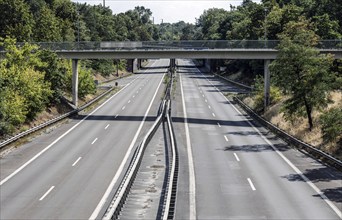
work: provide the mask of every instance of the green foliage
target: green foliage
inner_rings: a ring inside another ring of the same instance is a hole
[[[84,64],[81,62],[79,63],[78,74],[78,96],[83,99],[86,95],[91,94],[95,94],[96,92],[96,87],[91,70],[86,68]],[[71,63],[70,61],[68,67],[66,85],[69,92],[71,93],[72,89],[72,78]]]
[[[17,47],[14,40],[8,38],[1,43],[4,47],[7,53],[6,54],[5,59],[1,60],[0,67],[0,92],[1,96],[0,109],[0,122],[3,127],[0,129],[4,129],[0,134],[13,130],[13,126],[23,123],[27,119],[33,119],[37,113],[44,109],[44,108],[48,102],[51,95],[50,84],[44,80],[44,73],[38,70],[45,65],[39,57],[36,46],[26,43],[21,47]]]
[[[48,6],[44,6],[38,11],[36,19],[36,23],[34,31],[34,40],[37,41],[47,42],[54,41],[61,41],[62,37],[59,28],[59,20],[55,16],[52,10],[47,7]]]
[[[314,108],[321,109],[325,107],[329,102],[328,92],[332,89],[332,82],[336,79],[335,74],[332,74],[330,70],[333,62],[332,56],[328,55],[319,55],[319,51],[318,51],[312,47],[317,44],[318,37],[311,28],[311,24],[306,20],[302,19],[298,22],[290,22],[286,25],[285,30],[280,36],[281,41],[278,58],[271,64],[270,68],[276,83],[284,92],[290,95],[290,98],[285,101],[283,110],[286,118],[290,119],[295,116],[306,116],[308,119],[310,131],[313,126],[312,113]]]
[[[202,30],[203,38],[205,40],[217,40],[222,39],[222,36],[221,36],[219,31],[220,23],[225,20],[226,17],[228,12],[223,9],[212,8],[205,11],[204,12],[200,17],[197,22],[197,26],[201,26]]]
[[[331,109],[327,112],[321,115],[320,120],[320,121],[322,127],[323,139],[327,142],[342,141],[342,109],[340,108],[335,108]]]
[[[342,33],[340,33],[341,29],[340,25],[339,25],[338,21],[334,20],[336,21],[331,20],[329,14],[325,14],[320,16],[315,16],[313,17],[313,21],[315,24],[316,30],[316,34],[317,34],[323,39],[341,39],[342,37]]]
[[[254,87],[254,109],[258,111],[262,111],[264,108],[264,78],[261,76],[257,76],[255,80]],[[270,90],[270,103],[271,105],[276,103],[280,101],[282,97],[281,90],[277,87],[273,85],[271,85]]]
[[[60,102],[63,92],[66,88],[66,77],[68,70],[65,66],[66,66],[66,62],[62,59],[58,58],[56,54],[50,51],[46,50],[42,50],[39,54],[40,59],[45,63],[45,65],[37,68],[40,71],[45,73],[44,79],[45,81],[50,83],[50,90],[52,91],[52,95],[49,102],[56,103]]]
[[[92,60],[91,65],[92,69],[100,73],[104,76],[108,76],[116,71],[113,60]]]
[[[0,37],[5,38],[9,36],[15,37],[19,42],[28,41],[31,39],[33,32],[34,20],[32,15],[29,10],[29,6],[22,0],[0,0]]]

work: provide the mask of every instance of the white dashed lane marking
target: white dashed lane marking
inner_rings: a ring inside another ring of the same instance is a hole
[[[54,186],[50,187],[50,189],[38,200],[41,201],[53,190],[55,186]]]
[[[72,165],[73,166],[75,166],[82,158],[83,157],[79,157]]]
[[[251,179],[249,178],[247,178],[248,182],[249,182],[250,186],[254,192],[256,189]]]
[[[240,160],[236,153],[234,153],[234,155],[237,161],[241,161]]]
[[[98,139],[99,138],[95,138],[93,142],[91,144],[93,145]]]

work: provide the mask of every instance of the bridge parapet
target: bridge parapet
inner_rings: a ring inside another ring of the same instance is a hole
[[[41,42],[30,42],[36,44],[45,49],[50,49],[54,51],[90,51],[97,50],[95,51],[114,50],[171,50],[178,49],[189,50],[201,50],[224,49],[258,49],[263,50],[276,49],[280,42],[281,41],[275,40],[232,40],[228,41],[224,40],[201,40],[197,41],[143,41],[139,42],[133,41],[111,42]],[[342,42],[341,38],[336,40],[323,40],[318,43],[317,48],[320,49],[331,49],[342,50]],[[22,45],[24,43],[18,43],[18,45]],[[0,51],[4,50],[0,47]]]

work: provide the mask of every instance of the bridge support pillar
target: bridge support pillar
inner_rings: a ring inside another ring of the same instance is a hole
[[[72,59],[72,91],[72,102],[77,108],[78,102],[78,59]]]
[[[270,60],[264,60],[264,111],[269,106],[270,102],[270,69],[269,71]]]
[[[176,60],[174,59],[170,59],[170,67],[171,69],[175,69],[176,67]]]
[[[137,59],[128,59],[127,62],[127,71],[133,73],[137,72],[138,68],[138,63]]]
[[[139,71],[142,67],[142,59],[138,59],[137,62],[137,67]]]

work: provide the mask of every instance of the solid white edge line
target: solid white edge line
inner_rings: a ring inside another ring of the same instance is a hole
[[[234,155],[237,161],[241,161],[240,160],[237,154],[235,152]]]
[[[50,187],[50,189],[38,200],[41,201],[53,190],[55,186],[54,186]]]
[[[90,116],[96,112],[96,111],[102,107],[107,103],[114,97],[117,95],[126,88],[129,86],[127,84],[126,86],[112,96],[103,103],[88,115],[59,137],[49,145],[41,151],[38,153],[28,161],[21,166],[8,176],[0,182],[0,186],[2,185],[18,173],[45,152],[49,149],[60,140],[65,136],[68,134],[83,122]],[[133,82],[139,78],[141,77],[137,77],[131,82]]]
[[[91,144],[93,145],[98,139],[99,138],[95,138]]]
[[[111,125],[107,124],[107,127],[106,125],[105,130]]]
[[[229,140],[227,136],[225,134],[224,137],[227,143],[228,141],[229,143]]]
[[[186,140],[187,148],[188,159],[189,173],[189,204],[190,208],[189,219],[196,219],[196,192],[195,175],[193,158],[192,153],[192,148],[191,144],[190,135],[188,124],[188,120],[186,110],[185,100],[184,96],[182,80],[182,74],[180,74],[180,81],[182,98],[183,110],[184,117],[185,121],[184,125],[185,125]]]
[[[165,72],[158,86],[150,103],[143,119],[129,147],[127,152],[120,165],[120,166],[117,171],[110,184],[105,192],[97,206],[94,210],[89,219],[90,220],[96,219],[103,206],[107,200],[114,186],[121,174],[131,152],[134,146],[142,128],[156,96],[163,81],[165,74]]]
[[[329,199],[326,195],[301,172],[297,167],[280,152],[263,134],[248,120],[246,120],[249,125],[258,133],[267,144],[271,146],[274,151],[294,170],[316,193],[329,205],[338,216],[341,220],[342,218],[342,213]],[[227,98],[219,89],[218,91],[234,109],[241,115],[243,115]],[[206,78],[211,85],[216,88],[210,81]],[[201,74],[204,76],[203,72]]]
[[[82,158],[83,157],[79,157],[72,165],[73,168]]]
[[[248,182],[249,182],[250,186],[254,192],[256,189],[253,183],[250,178],[247,178]]]

